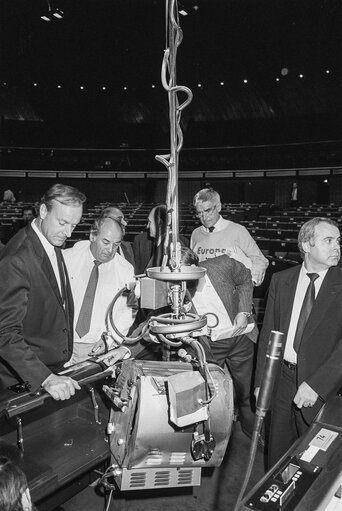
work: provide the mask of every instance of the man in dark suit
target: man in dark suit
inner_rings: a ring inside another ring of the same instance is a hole
[[[18,385],[34,393],[42,387],[56,399],[68,399],[79,387],[77,382],[68,377],[55,375],[71,357],[73,344],[73,304],[68,277],[60,249],[75,227],[80,222],[85,196],[73,187],[57,184],[49,189],[42,199],[38,218],[17,233],[6,246],[1,255],[0,266],[0,389]]]
[[[277,378],[271,405],[271,420],[269,446],[269,465],[272,466],[308,428],[317,413],[328,398],[338,391],[342,383],[342,269],[336,266],[340,257],[340,233],[336,223],[327,218],[312,218],[301,227],[298,238],[298,244],[304,263],[272,275],[265,315],[259,343],[255,385],[257,394],[261,384],[268,342],[271,330],[284,332],[283,351],[283,358]],[[310,293],[313,293],[311,303],[308,309]]]

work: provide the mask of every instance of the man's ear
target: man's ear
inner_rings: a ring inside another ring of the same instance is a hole
[[[305,253],[309,253],[310,251],[310,243],[308,240],[307,242],[303,242],[301,243],[303,252]]]
[[[40,218],[43,219],[45,218],[48,212],[45,204],[41,204],[40,208],[39,213]]]
[[[95,236],[94,232],[91,231],[89,235],[89,238],[91,242],[94,242],[96,239],[96,234]]]
[[[217,210],[220,214],[221,208],[222,210],[222,206],[221,202],[219,202],[216,207]]]
[[[23,492],[21,502],[22,500],[22,505],[23,511],[31,511],[32,509],[32,505],[30,493],[29,489],[28,488]]]

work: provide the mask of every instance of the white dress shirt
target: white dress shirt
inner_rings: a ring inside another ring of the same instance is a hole
[[[210,336],[212,341],[216,341],[216,340],[229,337],[228,333],[233,325],[223,303],[212,284],[209,277],[206,275],[200,279],[195,293],[192,300],[198,314],[202,315],[209,312],[216,314],[218,318],[219,322],[217,326],[213,328],[210,328]],[[208,325],[215,324],[216,320],[213,316],[208,316]]]
[[[307,273],[311,273],[305,267],[303,262],[300,272],[297,284],[290,321],[284,353],[284,359],[291,363],[296,364],[297,362],[297,354],[293,347],[293,344],[297,327],[299,316],[307,289],[310,283],[310,279],[307,275]],[[328,270],[327,269],[320,272],[315,272],[320,276],[314,281],[315,291],[315,296],[316,298]]]
[[[61,289],[61,285],[59,272],[55,248],[46,238],[37,227],[37,220],[35,219],[31,222],[31,226],[39,238],[48,257],[49,257],[59,288],[60,292],[62,293]]]
[[[91,346],[100,339],[102,333],[106,331],[105,318],[107,309],[117,292],[124,287],[128,283],[134,281],[134,270],[132,265],[125,259],[117,253],[111,261],[103,263],[99,267],[99,276],[94,301],[89,332],[80,339],[75,329],[91,272],[94,266],[94,257],[90,250],[90,241],[79,241],[72,248],[64,250],[63,254],[68,271],[74,302],[74,343],[86,343]],[[135,318],[137,310],[127,305],[127,296],[120,296],[116,302],[114,307],[113,314],[114,323],[117,329],[124,335],[126,335]],[[119,344],[123,341],[112,329],[109,321],[109,331]]]

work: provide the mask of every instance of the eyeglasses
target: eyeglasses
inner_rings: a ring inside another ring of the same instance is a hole
[[[216,205],[215,205],[210,208],[206,209],[202,211],[196,211],[196,217],[200,218],[205,215],[209,216],[213,214],[214,210],[216,209]]]

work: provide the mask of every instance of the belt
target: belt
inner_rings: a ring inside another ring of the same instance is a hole
[[[283,358],[282,363],[291,370],[295,370],[297,366],[297,364],[292,363],[284,359]]]

